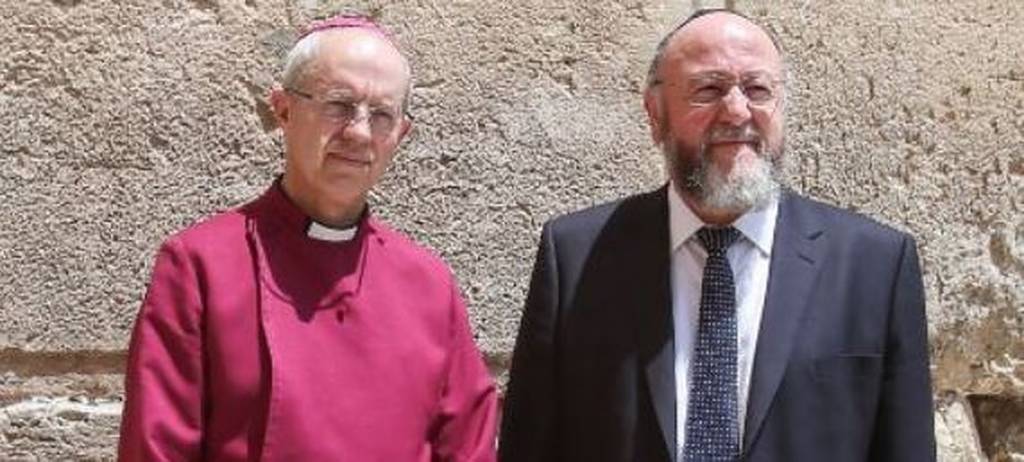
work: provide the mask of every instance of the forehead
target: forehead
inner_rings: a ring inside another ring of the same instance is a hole
[[[344,90],[355,92],[368,92],[384,97],[399,97],[403,95],[410,77],[408,65],[404,58],[391,43],[373,32],[354,28],[319,32],[322,36],[309,68],[309,76],[311,83],[318,91]]]
[[[742,17],[725,13],[718,13],[699,18],[678,31],[666,49],[662,72],[665,78],[712,72],[739,75],[758,73],[778,74],[781,69],[781,58],[771,39],[764,30]]]

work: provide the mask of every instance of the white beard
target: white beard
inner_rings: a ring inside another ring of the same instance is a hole
[[[782,152],[770,152],[763,139],[759,135],[754,159],[735,159],[731,171],[725,172],[713,162],[706,143],[702,143],[698,150],[696,158],[700,160],[698,165],[688,165],[679,154],[679,143],[666,142],[662,145],[670,177],[676,182],[680,192],[693,198],[706,209],[730,213],[740,213],[764,206],[779,192],[784,179],[784,165]]]

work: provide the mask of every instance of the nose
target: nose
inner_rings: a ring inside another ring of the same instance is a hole
[[[362,107],[342,128],[344,136],[355,141],[368,142],[372,137],[372,129],[368,112]]]
[[[751,119],[751,115],[748,98],[743,93],[738,86],[733,86],[728,93],[721,100],[721,105],[719,113],[719,120],[724,123],[734,126],[740,126],[746,123]]]

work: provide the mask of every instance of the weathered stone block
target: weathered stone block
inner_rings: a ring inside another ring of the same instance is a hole
[[[93,461],[112,461],[115,457],[121,404],[117,402],[89,401],[76,402],[63,398],[53,399],[34,399],[0,407],[0,455],[5,460],[26,462],[68,460]]]
[[[969,398],[976,418],[978,432],[986,454],[996,461],[1009,461],[1024,456],[1024,414],[1024,397],[1015,397],[974,395]]]
[[[982,449],[978,436],[970,404],[967,400],[954,394],[947,394],[936,399],[937,409],[935,416],[935,427],[938,459],[942,461],[971,462],[983,462],[987,460]]]

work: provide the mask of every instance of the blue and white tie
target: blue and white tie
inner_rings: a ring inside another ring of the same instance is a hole
[[[725,253],[740,235],[734,227],[699,229],[697,236],[709,255],[703,272],[698,331],[693,360],[691,367],[683,462],[731,462],[737,459],[739,452],[739,440],[737,382],[737,331],[735,289],[732,270]]]

